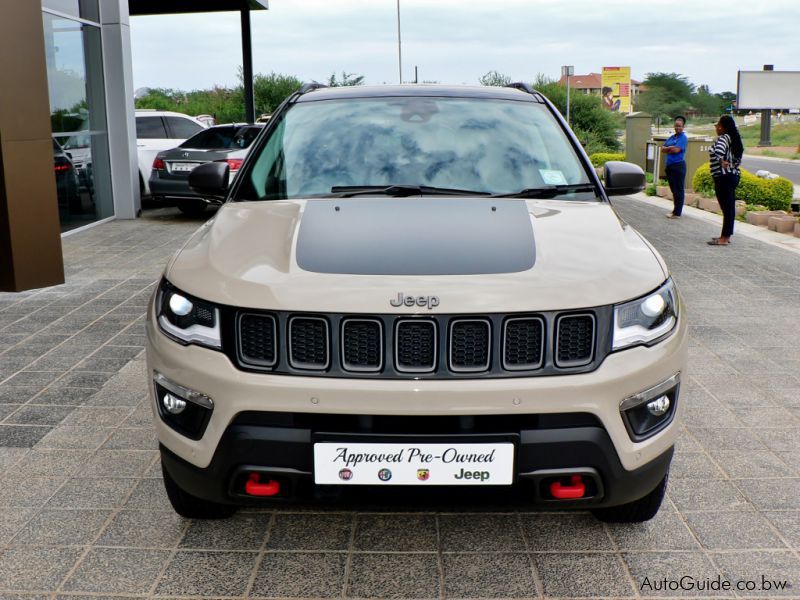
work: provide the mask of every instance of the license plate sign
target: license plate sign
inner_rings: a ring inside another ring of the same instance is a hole
[[[176,162],[171,164],[171,168],[172,172],[189,172],[193,170],[197,165],[196,163],[188,163]]]
[[[511,485],[513,481],[514,444],[509,442],[499,443],[474,443],[466,444],[424,443],[420,444],[322,442],[314,444],[314,475],[316,484],[357,485],[421,485],[432,486],[455,485]]]

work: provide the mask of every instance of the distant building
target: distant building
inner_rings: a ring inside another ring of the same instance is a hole
[[[571,90],[577,90],[588,95],[601,95],[601,73],[590,73],[582,75],[578,74],[570,76],[570,86]],[[634,105],[637,102],[638,94],[645,89],[640,81],[631,79],[631,100]],[[567,80],[566,76],[562,76],[558,82],[561,85],[566,86]]]

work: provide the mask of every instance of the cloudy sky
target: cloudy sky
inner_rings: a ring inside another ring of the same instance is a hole
[[[576,74],[600,71],[603,66],[631,66],[633,78],[642,80],[648,72],[677,72],[686,76],[695,84],[708,84],[714,92],[735,91],[737,70],[760,70],[764,64],[774,64],[777,70],[800,70],[800,0],[764,0],[755,3],[738,0],[697,0],[691,3],[660,0],[400,0],[403,80],[414,80],[414,65],[419,66],[419,81],[476,84],[482,75],[494,69],[517,80],[532,81],[538,73],[557,79],[561,65],[574,64]],[[269,10],[252,13],[254,71],[290,74],[304,80],[325,80],[335,71],[364,75],[367,84],[398,83],[397,0],[269,0]],[[132,17],[131,22],[135,87],[167,87],[187,90],[234,84],[241,54],[238,12],[171,16]]]

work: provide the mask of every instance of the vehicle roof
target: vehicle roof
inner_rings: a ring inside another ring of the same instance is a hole
[[[135,116],[174,116],[183,117],[195,121],[197,118],[182,113],[171,111],[167,111],[152,109],[135,109]]]
[[[520,101],[540,102],[539,97],[515,88],[483,86],[465,86],[430,84],[413,84],[409,85],[351,86],[317,88],[303,94],[297,101],[302,102],[347,98],[402,97],[457,97],[468,98],[501,99]]]

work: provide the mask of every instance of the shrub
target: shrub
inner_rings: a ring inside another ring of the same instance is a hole
[[[740,183],[736,190],[736,197],[745,201],[749,204],[762,204],[770,210],[789,210],[793,194],[793,184],[788,179],[781,177],[774,179],[766,179],[760,178],[742,168]],[[710,173],[710,165],[706,163],[696,170],[692,180],[693,189],[697,192],[707,195],[714,196],[713,180]]]
[[[602,167],[606,162],[611,161],[625,161],[625,154],[621,153],[609,153],[599,152],[590,155],[590,160],[593,166],[598,167]]]
[[[657,189],[655,185],[651,184],[647,186],[645,190],[645,194],[648,196],[656,196],[657,194]]]

